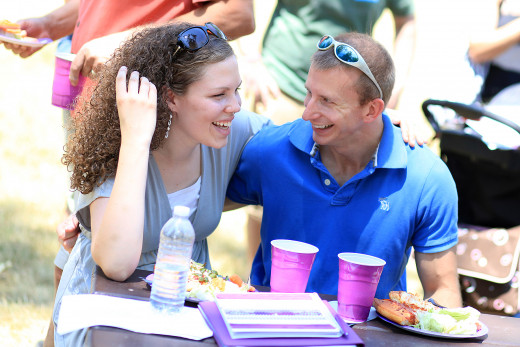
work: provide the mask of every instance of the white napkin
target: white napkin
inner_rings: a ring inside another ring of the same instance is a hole
[[[116,327],[140,333],[176,336],[196,340],[207,338],[214,335],[197,308],[185,307],[178,313],[170,315],[160,313],[152,309],[150,302],[96,294],[84,294],[82,295],[71,295],[63,297],[61,305],[57,329],[58,334],[65,334],[83,328],[99,325]]]

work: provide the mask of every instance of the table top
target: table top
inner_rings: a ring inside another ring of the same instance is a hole
[[[487,335],[480,339],[444,339],[414,334],[393,326],[377,318],[368,322],[353,326],[354,331],[358,334],[367,346],[385,346],[390,343],[400,346],[424,347],[433,345],[450,346],[520,346],[520,319],[495,315],[482,314],[480,320],[488,327],[489,331]],[[197,341],[168,336],[142,334],[116,328],[96,326],[88,330],[86,345],[94,347],[101,346],[168,346],[216,346],[216,341],[212,338]],[[150,295],[150,289],[142,279],[148,275],[150,271],[137,270],[126,282],[119,282],[108,279],[98,266],[94,286],[94,293],[137,299],[148,300]],[[319,295],[326,300],[336,300],[336,296],[328,295]],[[190,305],[197,305],[192,303],[186,303]]]

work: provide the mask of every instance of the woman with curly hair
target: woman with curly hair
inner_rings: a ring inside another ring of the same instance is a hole
[[[191,218],[196,234],[192,260],[210,265],[206,238],[218,226],[223,208],[227,186],[239,159],[243,147],[250,137],[269,122],[266,118],[253,114],[239,113],[241,101],[238,92],[241,82],[236,58],[223,33],[212,22],[198,28],[182,23],[144,29],[136,34],[116,51],[82,101],[78,105],[74,121],[75,132],[67,143],[63,161],[72,171],[71,188],[79,191],[76,206],[81,232],[64,269],[56,297],[53,318],[56,327],[62,297],[69,294],[88,293],[91,287],[91,279],[97,263],[111,279],[124,281],[137,269],[153,270],[156,259],[161,227],[172,215],[173,205],[185,205],[191,208]],[[74,345],[83,340],[85,331],[78,331],[64,335],[55,334],[55,345]]]

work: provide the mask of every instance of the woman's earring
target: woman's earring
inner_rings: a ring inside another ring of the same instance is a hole
[[[170,114],[170,118],[169,119],[166,133],[165,138],[168,138],[171,125],[172,121],[172,116],[173,118],[172,114]]]

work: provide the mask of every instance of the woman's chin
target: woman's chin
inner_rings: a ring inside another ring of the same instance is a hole
[[[226,138],[219,140],[214,140],[209,143],[202,143],[208,147],[214,148],[216,149],[220,149],[226,146],[228,141],[227,136]]]

